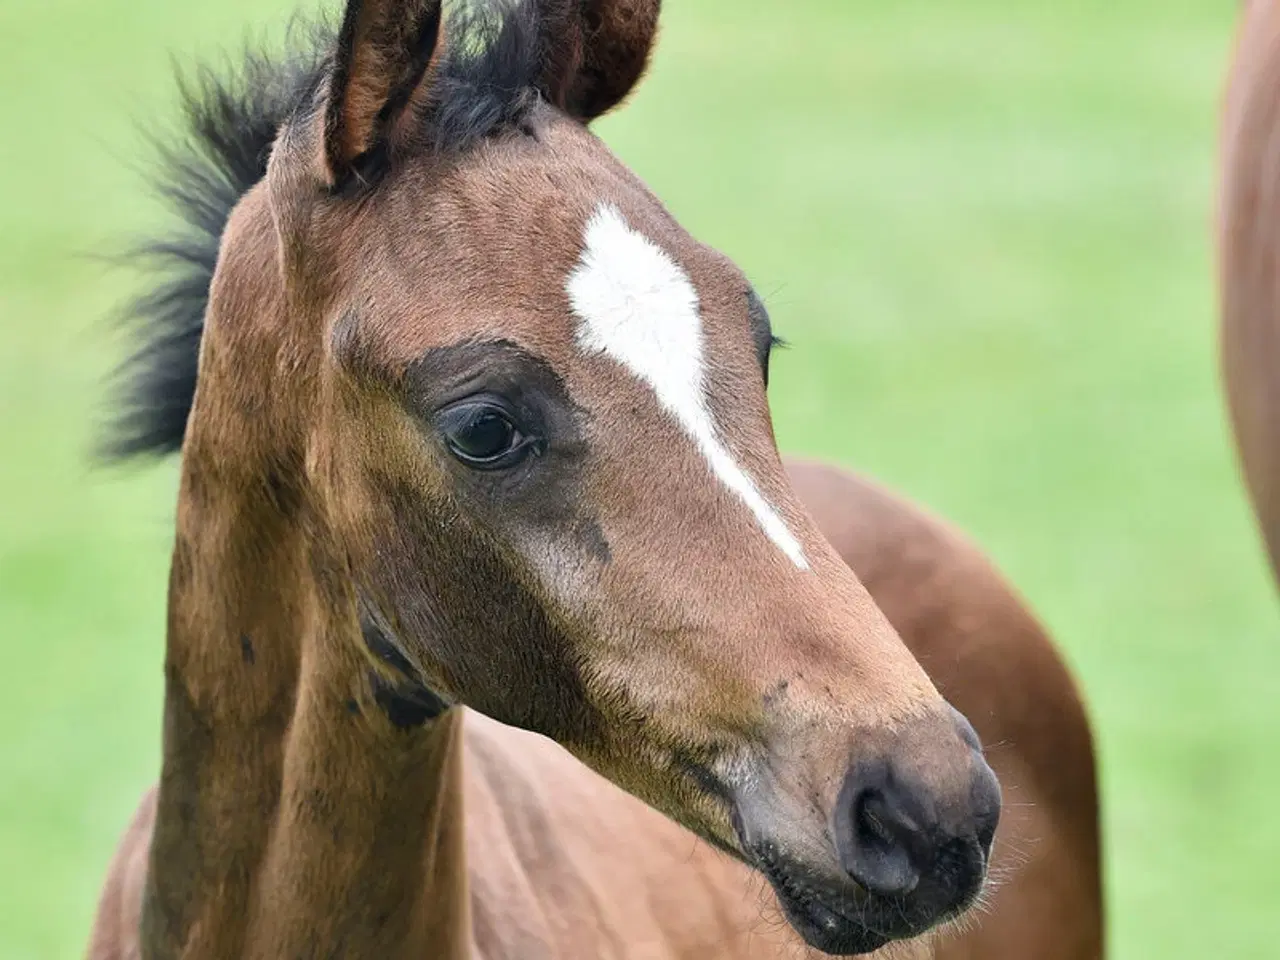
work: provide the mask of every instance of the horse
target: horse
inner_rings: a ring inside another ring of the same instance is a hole
[[[87,954],[94,960],[251,957],[536,958],[1028,957],[1075,960],[1101,956],[1102,922],[1096,788],[1090,728],[1074,684],[1042,628],[987,560],[958,533],[865,480],[816,464],[782,462],[765,398],[774,335],[765,305],[730,259],[696,242],[587,127],[628,95],[646,68],[658,24],[659,0],[544,0],[443,13],[440,0],[348,0],[336,29],[319,28],[286,57],[250,56],[237,80],[208,75],[185,91],[193,151],[170,150],[164,189],[186,226],[142,251],[168,272],[130,307],[143,341],[126,366],[116,456],[182,453],[167,615],[162,766],[111,863]],[[985,895],[988,917],[968,923]]]
[[[1280,381],[1275,372],[1280,341],[1280,232],[1276,219],[1280,212],[1280,169],[1273,144],[1280,122],[1280,101],[1275,83],[1280,66],[1280,6],[1269,0],[1251,0],[1243,4],[1223,102],[1220,135],[1217,226],[1220,362],[1233,435],[1249,498],[1275,577],[1280,578]]]

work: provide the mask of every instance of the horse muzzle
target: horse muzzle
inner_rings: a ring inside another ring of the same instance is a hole
[[[897,742],[901,748],[854,760],[841,779],[824,831],[802,830],[804,811],[785,799],[814,793],[794,788],[768,790],[737,802],[732,823],[748,860],[769,880],[787,920],[811,947],[836,956],[870,953],[890,941],[912,938],[961,914],[977,900],[984,886],[1001,807],[1001,790],[968,721],[953,711],[951,719],[964,753],[941,768],[924,762],[929,754],[910,748],[912,738]]]

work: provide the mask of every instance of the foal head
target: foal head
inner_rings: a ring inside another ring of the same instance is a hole
[[[766,874],[795,928],[826,952],[861,952],[922,931],[964,909],[980,890],[999,809],[999,791],[969,725],[943,701],[855,577],[827,545],[791,490],[775,446],[765,392],[772,335],[765,307],[735,264],[692,238],[585,125],[626,97],[647,64],[659,0],[538,0],[484,20],[442,19],[440,0],[350,0],[332,49],[279,127],[264,175],[244,193],[225,228],[207,310],[199,389],[185,437],[186,460],[220,476],[269,477],[307,517],[308,553],[334,617],[383,678],[555,738],[598,771]]]

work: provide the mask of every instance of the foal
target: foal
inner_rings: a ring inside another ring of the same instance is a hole
[[[160,250],[189,268],[139,305],[158,327],[134,365],[139,387],[121,452],[183,448],[182,476],[170,583],[163,772],[116,856],[91,948],[91,957],[771,957],[796,955],[796,936],[826,954],[867,953],[961,915],[983,889],[1001,794],[972,728],[944,699],[802,504],[776,453],[764,392],[772,337],[765,308],[730,261],[695,242],[584,126],[626,96],[643,71],[656,29],[657,1],[530,2],[489,19],[442,18],[439,0],[350,0],[336,35],[322,37],[310,62],[251,63],[242,94],[217,84],[192,103],[196,131],[215,165],[178,164],[174,193],[202,233]],[[766,878],[793,933],[759,928],[757,901],[743,883],[753,869]]]

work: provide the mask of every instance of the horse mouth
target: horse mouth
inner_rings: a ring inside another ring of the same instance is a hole
[[[830,955],[843,956],[869,954],[881,948],[895,938],[880,931],[870,924],[866,915],[873,909],[864,896],[850,896],[823,889],[802,879],[802,873],[781,859],[763,851],[756,855],[756,867],[771,885],[784,915],[788,922],[810,947]]]
[[[730,812],[731,825],[738,842],[739,850],[735,852],[738,859],[761,874],[768,882],[788,923],[810,947],[832,956],[849,956],[873,953],[896,938],[871,925],[867,916],[872,908],[868,894],[855,884],[851,885],[852,893],[835,891],[828,885],[804,879],[809,872],[780,854],[776,846],[768,842],[750,842],[738,806],[732,805]]]

